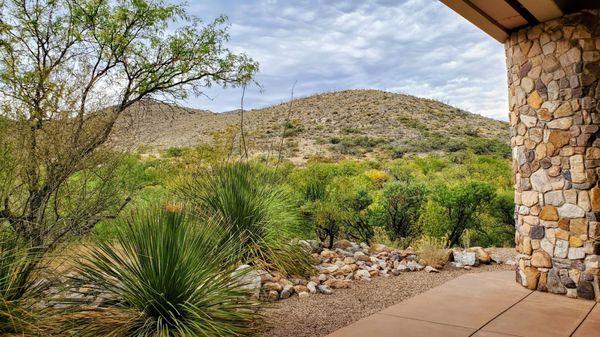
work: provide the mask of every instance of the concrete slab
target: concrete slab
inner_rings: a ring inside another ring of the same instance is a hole
[[[329,335],[331,337],[365,337],[369,336],[378,337],[425,337],[467,337],[473,334],[475,330],[462,327],[441,324],[430,322],[408,319],[382,314],[375,314],[358,321]]]
[[[513,272],[493,272],[486,275],[472,274],[467,274],[450,281],[441,286],[383,310],[381,313],[400,317],[465,327],[473,329],[478,329],[493,319],[532,292],[522,287],[514,287]]]
[[[589,314],[571,337],[581,337],[600,336],[600,305],[596,304]]]
[[[539,292],[534,292],[524,300],[516,304],[507,311],[483,327],[481,330],[485,331],[516,335],[521,336],[540,336],[549,337],[553,336],[560,337],[570,336],[582,322],[595,304],[595,302],[578,299],[572,299],[565,296],[558,295]]]
[[[376,336],[380,337],[463,336],[492,337],[520,336],[569,337],[587,337],[600,336],[600,306],[593,301],[577,300],[558,295],[529,291],[514,282],[514,272],[491,272],[466,274],[371,316],[358,321],[329,335],[331,337],[343,337]]]

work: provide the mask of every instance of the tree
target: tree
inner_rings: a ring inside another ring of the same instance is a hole
[[[128,112],[150,100],[174,100],[186,98],[190,93],[199,94],[210,85],[235,86],[249,83],[258,69],[257,63],[243,54],[234,54],[225,47],[228,38],[226,17],[219,17],[207,25],[187,14],[181,5],[167,5],[161,0],[8,0],[3,2],[0,14],[0,118],[6,129],[0,136],[3,154],[9,161],[0,165],[1,186],[0,191],[0,220],[7,224],[32,247],[38,247],[41,252],[48,251],[70,236],[86,234],[101,220],[115,216],[128,200],[114,198],[115,168],[110,162],[115,156],[111,150],[110,135]]]
[[[386,227],[390,236],[394,238],[405,238],[413,236],[416,231],[416,223],[419,217],[419,212],[426,193],[425,187],[421,184],[416,183],[412,180],[394,181],[384,185],[382,203],[385,210]]]
[[[458,244],[464,232],[469,229],[481,230],[481,224],[477,218],[480,214],[484,212],[494,198],[496,193],[494,187],[486,183],[478,182],[469,182],[452,186],[440,186],[432,191],[432,200],[437,207],[435,209],[441,213],[438,215],[444,219],[443,223],[439,224],[443,232],[447,235],[450,247]]]

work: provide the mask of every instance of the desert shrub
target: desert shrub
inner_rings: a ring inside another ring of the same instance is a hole
[[[455,185],[440,185],[433,188],[430,194],[431,198],[425,206],[423,214],[420,218],[419,221],[426,234],[433,235],[439,237],[447,236],[450,246],[458,245],[465,230],[474,230],[478,231],[483,230],[482,224],[478,217],[487,210],[495,196],[495,189],[490,184],[472,181],[472,182],[453,184]]]
[[[88,251],[77,268],[79,282],[88,285],[98,292],[112,295],[119,300],[107,308],[65,316],[66,333],[79,336],[218,336],[231,335],[242,336],[252,334],[256,302],[250,297],[250,293],[241,286],[240,274],[234,273],[236,265],[231,260],[236,246],[223,243],[223,225],[204,221],[181,212],[172,212],[157,208],[151,208],[145,211],[139,211],[123,219],[115,240],[101,240]]]
[[[447,262],[449,258],[448,247],[448,240],[444,237],[437,237],[423,236],[414,242],[415,250],[422,261],[427,265],[431,266],[435,268],[442,268]]]
[[[241,260],[268,269],[274,269],[289,275],[307,275],[313,270],[310,256],[296,244],[290,242],[300,234],[300,222],[293,205],[282,189],[272,183],[269,176],[260,166],[243,163],[235,163],[221,166],[203,173],[189,181],[178,190],[182,199],[188,202],[199,212],[210,218],[221,218],[227,226],[231,236],[236,237],[238,255]]]
[[[384,183],[390,179],[390,176],[384,171],[375,169],[366,170],[364,174],[371,180],[371,181],[377,185],[380,185]]]
[[[311,208],[309,212],[312,221],[314,221],[317,238],[322,242],[326,242],[327,247],[332,247],[335,240],[340,233],[343,213],[336,204],[328,201],[318,201],[310,205]]]
[[[386,229],[391,238],[410,238],[419,232],[417,225],[419,217],[419,212],[426,194],[425,186],[412,180],[405,181],[394,181],[384,185],[381,201]]]
[[[373,226],[373,236],[370,243],[377,243],[384,244],[385,246],[397,249],[403,249],[407,248],[410,244],[410,240],[402,238],[392,238],[390,237],[386,228],[378,226]]]
[[[179,147],[170,147],[165,151],[165,155],[168,157],[173,158],[180,157],[183,155],[184,151],[184,149]]]

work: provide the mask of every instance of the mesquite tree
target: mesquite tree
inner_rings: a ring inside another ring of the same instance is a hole
[[[257,63],[243,54],[235,54],[225,47],[228,38],[226,18],[220,17],[208,24],[187,15],[181,5],[166,4],[160,0],[4,0],[0,0],[0,157],[0,227],[8,225],[21,238],[31,246],[46,252],[72,235],[82,235],[90,231],[98,221],[115,215],[128,200],[116,198],[115,187],[119,181],[112,163],[111,134],[129,109],[149,100],[174,100],[184,98],[191,93],[199,94],[210,85],[229,86],[243,85],[251,81],[258,68]]]

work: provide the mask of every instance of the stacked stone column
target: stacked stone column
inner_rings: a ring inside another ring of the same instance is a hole
[[[518,282],[531,289],[590,299],[600,298],[598,279],[600,264],[600,190],[598,177],[600,172],[600,85],[600,10],[590,10],[569,15],[515,32],[505,43],[508,73],[511,137],[515,183],[516,246],[519,256],[516,274]]]

